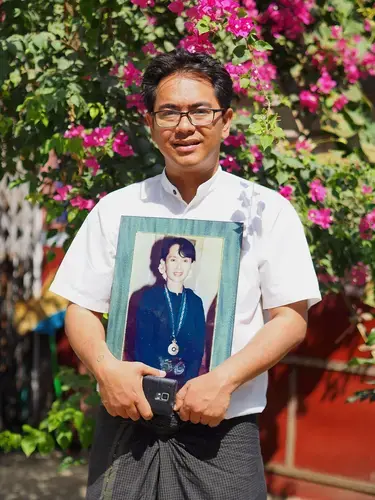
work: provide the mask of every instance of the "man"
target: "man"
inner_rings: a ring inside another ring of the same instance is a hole
[[[165,371],[167,377],[177,380],[180,387],[191,378],[198,376],[204,352],[206,328],[204,312],[202,300],[189,288],[184,288],[184,282],[188,278],[192,265],[196,259],[195,247],[188,239],[180,237],[163,239],[159,269],[165,281],[164,286],[155,285],[144,292],[138,306],[136,318],[135,360]]]
[[[154,140],[166,160],[164,173],[144,182],[123,188],[103,198],[88,216],[66,255],[51,290],[71,300],[66,317],[66,331],[74,350],[97,379],[103,404],[98,417],[96,435],[90,459],[88,499],[167,500],[205,499],[210,500],[266,500],[266,492],[256,416],[264,409],[266,402],[267,370],[304,339],[306,328],[307,308],[321,299],[318,285],[301,223],[290,203],[275,192],[222,171],[219,166],[220,143],[229,134],[233,113],[231,108],[232,82],[228,73],[217,61],[205,54],[191,54],[180,50],[155,57],[143,77],[143,95],[148,112],[146,118]],[[113,358],[105,343],[105,333],[100,320],[101,314],[108,311],[120,215],[152,216],[190,219],[243,221],[245,227],[237,297],[232,356],[210,372],[189,381],[178,391],[174,417],[166,424],[154,417],[142,391],[142,377],[147,374],[165,376],[163,372],[138,362],[124,362]],[[269,320],[264,324],[264,310]]]

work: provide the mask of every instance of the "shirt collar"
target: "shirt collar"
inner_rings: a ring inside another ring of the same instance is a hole
[[[217,182],[220,177],[222,173],[222,169],[220,165],[219,167],[213,176],[205,182],[198,187],[197,193],[194,200],[200,199],[198,200],[203,199],[206,195],[214,189],[218,183]],[[166,174],[166,170],[164,169],[161,175],[161,185],[164,190],[171,195],[181,200],[183,200],[177,188],[171,183]]]

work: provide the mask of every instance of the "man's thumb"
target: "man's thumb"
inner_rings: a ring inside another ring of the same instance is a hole
[[[145,364],[143,364],[141,373],[142,373],[143,376],[148,375],[150,375],[160,377],[164,377],[166,376],[166,372],[165,371],[154,368]]]

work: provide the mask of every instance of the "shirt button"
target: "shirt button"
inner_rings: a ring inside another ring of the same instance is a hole
[[[177,193],[177,192],[174,188],[173,193],[175,196]]]

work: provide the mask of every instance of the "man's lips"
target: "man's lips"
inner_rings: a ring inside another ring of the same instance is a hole
[[[182,142],[184,141],[178,142],[176,141],[173,145],[174,149],[181,152],[191,152],[195,150],[199,145],[201,141],[190,141]]]

